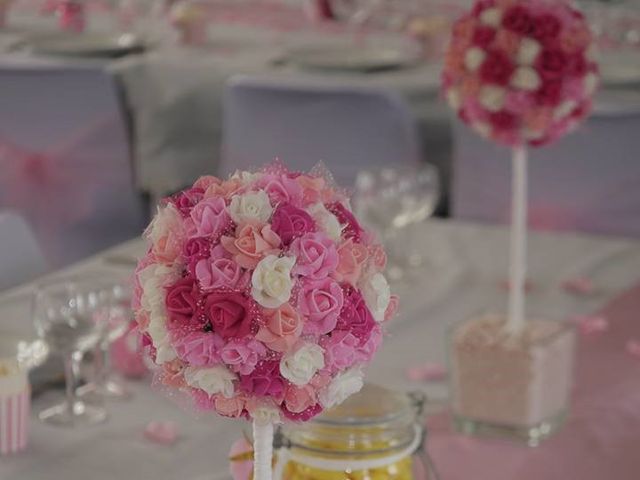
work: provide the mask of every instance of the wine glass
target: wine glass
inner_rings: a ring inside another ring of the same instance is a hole
[[[96,424],[106,420],[106,411],[101,406],[87,403],[78,398],[76,393],[83,354],[95,347],[100,339],[100,323],[95,320],[99,315],[108,315],[111,300],[108,288],[102,284],[80,279],[59,279],[39,286],[35,294],[33,304],[33,316],[37,333],[47,344],[51,352],[63,356],[66,385],[65,391],[66,397],[64,402],[45,409],[38,416],[44,422],[59,425]]]
[[[423,221],[432,216],[437,206],[440,193],[439,176],[436,167],[430,164],[425,164],[420,166],[390,167],[362,171],[357,175],[354,199],[356,212],[366,225],[379,233],[385,245],[389,259],[388,272],[390,277],[397,280],[403,277],[407,267],[414,268],[420,266],[423,260],[419,245],[413,245],[411,240],[417,237],[410,232],[410,227]]]
[[[104,293],[107,297],[109,305],[102,311],[100,315],[96,315],[95,320],[98,324],[100,338],[94,350],[93,368],[94,372],[93,379],[78,389],[78,396],[90,398],[94,396],[121,399],[130,398],[130,393],[118,377],[114,376],[111,369],[110,356],[110,345],[124,335],[127,331],[133,318],[133,313],[131,309],[131,288],[122,281],[114,280],[112,284],[106,284]]]

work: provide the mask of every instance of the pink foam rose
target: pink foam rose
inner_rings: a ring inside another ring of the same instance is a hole
[[[222,395],[214,395],[214,407],[218,414],[228,417],[237,418],[241,416],[245,410],[246,398],[242,395],[236,395],[231,398],[227,398]]]
[[[337,267],[334,272],[333,277],[340,282],[346,282],[354,286],[356,285],[361,276],[363,268],[368,258],[368,248],[361,244],[354,243],[353,239],[349,238],[339,246],[337,251],[339,259]]]
[[[207,238],[201,237],[194,237],[187,240],[184,244],[182,249],[182,253],[187,264],[194,263],[202,259],[207,258],[211,255],[211,243]]]
[[[389,304],[385,312],[384,319],[385,322],[393,318],[397,313],[399,306],[399,297],[396,295],[391,295]]]
[[[294,385],[289,385],[286,390],[284,398],[284,404],[289,411],[293,413],[300,413],[315,405],[317,402],[317,394],[314,388],[310,385],[306,385],[302,387],[298,387]]]
[[[261,259],[270,254],[277,255],[280,253],[279,247],[281,243],[280,238],[272,229],[270,225],[258,226],[248,224],[238,228],[235,237],[225,236],[221,237],[221,244],[233,257],[236,262],[245,269],[254,269]]]
[[[368,339],[358,348],[357,353],[358,361],[368,363],[372,360],[373,356],[380,346],[382,342],[383,336],[381,325],[377,324],[373,326]]]
[[[248,272],[242,269],[238,263],[232,259],[224,258],[211,258],[198,261],[195,268],[195,275],[201,287],[205,291],[210,291],[215,289],[226,288],[234,290],[242,290],[246,288],[249,282],[250,277]]]
[[[256,365],[261,358],[265,356],[267,351],[264,345],[255,339],[246,338],[248,339],[235,339],[228,342],[222,349],[220,355],[223,362],[232,368],[232,370],[242,375],[248,375],[255,369]]]
[[[218,335],[211,332],[195,331],[184,334],[184,332],[174,331],[172,334],[172,344],[178,357],[189,364],[195,366],[208,366],[220,363],[220,357],[219,353],[224,345],[224,340]]]
[[[303,197],[303,187],[294,179],[286,175],[266,174],[256,184],[257,187],[264,190],[267,194],[272,204],[276,205],[283,203],[289,203],[295,206],[301,206]]]
[[[341,225],[344,225],[343,234],[344,238],[353,238],[358,244],[364,231],[351,211],[340,202],[335,202],[327,206],[327,209],[336,216]]]
[[[222,182],[220,179],[214,176],[208,175],[204,175],[206,176],[202,176],[195,181],[193,187],[201,189],[204,193],[211,185],[218,185]]]
[[[298,413],[292,412],[284,406],[283,406],[281,410],[283,415],[289,420],[296,422],[304,422],[308,421],[319,414],[323,411],[321,404],[317,403],[304,410]]]
[[[295,344],[301,333],[303,324],[300,316],[296,310],[289,304],[285,303],[276,310],[265,310],[266,323],[260,329],[256,335],[256,339],[262,342],[270,349],[277,352],[284,352],[288,350]]]
[[[156,240],[153,246],[153,253],[157,261],[162,263],[171,264],[177,259],[181,252],[182,232],[172,230],[168,230],[166,234]]]
[[[369,257],[374,268],[379,272],[384,270],[386,266],[387,261],[387,257],[383,247],[379,244],[369,246]]]
[[[167,292],[165,300],[165,304],[169,315],[169,325],[184,325],[203,326],[204,322],[199,317],[196,313],[198,309],[197,303],[199,298],[199,292],[196,283],[193,278],[187,277],[181,279],[166,289]]]
[[[240,179],[234,178],[217,183],[213,183],[205,190],[204,197],[205,199],[210,198],[216,198],[221,197],[226,200],[230,200],[233,195],[240,193],[244,190],[244,186]]]
[[[301,237],[295,238],[291,244],[290,249],[290,253],[296,257],[296,263],[292,271],[294,274],[303,276],[313,280],[320,280],[326,277],[335,270],[338,265],[338,254],[334,242],[323,233],[307,233]]]
[[[190,392],[191,397],[193,400],[194,405],[197,411],[208,412],[215,410],[215,401],[214,397],[199,389],[191,389]]]
[[[307,212],[288,203],[284,203],[279,206],[274,213],[272,219],[272,225],[273,231],[277,233],[281,239],[284,245],[288,245],[292,242],[294,238],[299,237],[307,233],[316,231],[316,226],[314,220]]]
[[[284,395],[285,387],[285,381],[280,372],[280,364],[279,360],[273,360],[269,361],[265,361],[260,364],[248,375],[242,375],[240,379],[240,389],[248,395],[252,395],[255,397],[269,397],[280,403]]]
[[[336,372],[350,367],[354,365],[358,359],[358,353],[357,349],[360,343],[359,339],[349,332],[337,330],[330,336],[321,337],[320,344],[325,351],[325,365],[328,370],[332,372]]]
[[[302,199],[302,205],[307,206],[317,203],[323,203],[330,199],[330,193],[326,188],[326,181],[321,177],[312,177],[308,175],[300,175],[294,180],[301,186],[303,194]]]
[[[369,338],[371,331],[376,324],[375,320],[371,312],[367,306],[361,293],[357,290],[351,289],[344,299],[344,306],[337,321],[337,329],[342,330],[349,331],[362,342]]]
[[[253,319],[250,310],[250,300],[240,293],[228,292],[221,293],[215,292],[207,295],[204,306],[204,314],[209,321],[212,329],[216,333],[226,340],[230,338],[240,338],[248,335],[251,331]]]
[[[337,321],[344,302],[344,295],[341,286],[332,279],[328,278],[321,281],[315,282],[306,282],[303,286],[298,297],[298,306],[300,311],[307,319],[302,330],[305,334],[318,335],[326,334],[332,331],[336,326]]]
[[[214,237],[228,228],[231,223],[231,219],[227,211],[224,199],[219,197],[215,197],[206,199],[197,204],[191,211],[190,216],[195,225],[197,235],[202,236],[210,236]]]
[[[161,371],[157,377],[158,379],[163,385],[176,388],[186,388],[187,385],[183,375],[184,364],[180,359],[176,359],[172,361],[163,363],[161,367]]]

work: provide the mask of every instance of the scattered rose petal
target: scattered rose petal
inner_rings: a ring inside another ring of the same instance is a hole
[[[147,425],[144,431],[145,438],[152,442],[163,445],[173,445],[176,441],[178,437],[178,427],[174,422],[166,421],[150,421]]]
[[[627,341],[625,349],[628,354],[640,359],[640,341],[635,339],[630,339],[632,340]]]
[[[577,295],[584,295],[582,296],[590,295],[594,293],[595,289],[593,282],[589,279],[585,277],[575,277],[577,278],[568,279],[562,283],[562,287],[566,292]]]
[[[609,329],[609,324],[608,320],[604,317],[595,315],[594,316],[588,315],[583,316],[577,316],[571,319],[571,322],[576,324],[581,334],[586,335],[590,335],[604,332]]]
[[[409,380],[416,381],[440,381],[445,379],[447,371],[443,365],[435,363],[424,363],[426,364],[411,367],[406,370],[406,376]]]
[[[253,447],[247,438],[242,438],[233,443],[229,453],[230,469],[232,476],[234,480],[251,480],[253,476]]]

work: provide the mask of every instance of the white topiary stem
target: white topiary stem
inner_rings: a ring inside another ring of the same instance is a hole
[[[274,428],[272,423],[262,423],[254,420],[253,425],[254,453],[254,480],[272,480],[273,435]]]

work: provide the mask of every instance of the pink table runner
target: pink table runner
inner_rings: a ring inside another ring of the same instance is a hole
[[[640,284],[608,304],[600,313],[610,320],[609,330],[600,334],[580,337],[576,382],[571,413],[565,427],[555,436],[534,449],[497,440],[470,438],[450,432],[448,418],[440,415],[429,420],[430,436],[428,448],[444,480],[636,480],[640,478],[640,356],[633,355],[625,349],[629,340],[640,340]]]

